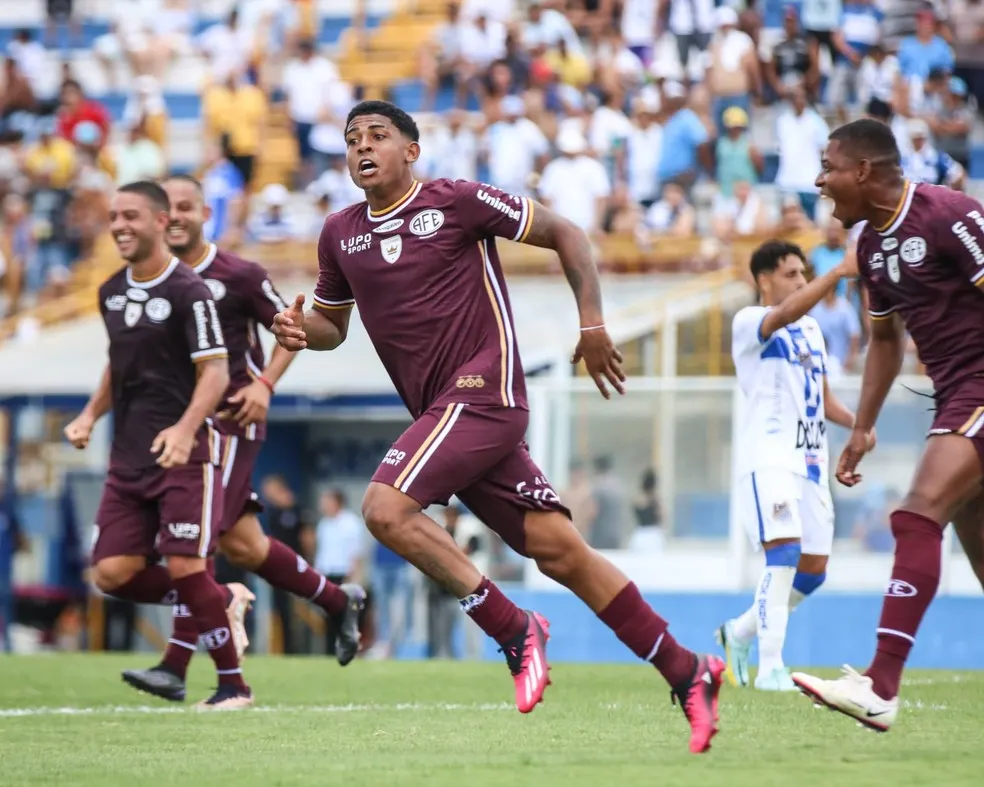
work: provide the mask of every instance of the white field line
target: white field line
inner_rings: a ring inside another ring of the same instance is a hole
[[[506,703],[477,703],[469,704],[447,703],[398,703],[394,704],[354,704],[311,706],[297,705],[256,706],[245,711],[253,713],[304,714],[324,714],[390,712],[489,712],[514,710],[514,705]],[[200,713],[195,707],[171,705],[165,706],[124,706],[0,708],[0,719],[9,718],[13,719],[46,716],[102,716],[125,715],[158,715]],[[945,711],[949,708],[946,704],[927,703],[902,699],[903,708],[914,710]],[[598,706],[599,710],[606,711],[628,710],[632,711],[651,710],[652,706],[640,704],[622,705],[611,703],[603,703]],[[740,713],[751,711],[754,706],[744,703],[727,703],[724,707]]]

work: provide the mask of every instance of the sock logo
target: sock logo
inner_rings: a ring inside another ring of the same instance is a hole
[[[308,569],[308,564],[304,558],[300,555],[297,555],[297,573],[303,573]]]
[[[472,594],[459,601],[460,606],[464,612],[469,613],[484,603],[488,596],[489,590],[487,589],[480,594]]]
[[[768,595],[768,591],[771,585],[772,577],[771,572],[766,572],[763,577],[758,592],[757,605],[758,617],[760,622],[760,626],[763,631],[768,629],[768,617],[767,613]]]
[[[909,583],[903,580],[893,578],[889,582],[886,589],[886,596],[899,597],[912,597],[917,595],[917,589]]]
[[[161,601],[161,605],[173,605],[177,604],[178,600],[178,595],[177,590],[173,589],[168,591]]]
[[[231,637],[230,629],[227,627],[220,627],[207,632],[201,635],[200,639],[208,650],[216,650],[220,648],[230,641]]]

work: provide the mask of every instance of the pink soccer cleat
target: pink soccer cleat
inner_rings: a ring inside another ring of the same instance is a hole
[[[515,697],[518,710],[522,713],[529,713],[541,702],[546,688],[551,682],[549,676],[549,667],[546,657],[546,644],[549,639],[549,622],[542,616],[534,612],[527,612],[528,623],[525,631],[502,649],[515,681]]]
[[[689,682],[674,688],[670,694],[675,704],[678,701],[691,727],[690,752],[696,754],[708,751],[711,746],[711,740],[718,731],[718,698],[726,665],[720,658],[710,655],[702,655],[698,657],[694,673]]]

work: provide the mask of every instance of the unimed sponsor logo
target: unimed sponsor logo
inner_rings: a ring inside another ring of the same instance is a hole
[[[984,251],[963,221],[958,221],[952,225],[951,230],[956,236],[974,259],[977,265],[984,265]],[[969,216],[973,218],[973,211]]]
[[[478,199],[497,210],[503,213],[515,221],[519,221],[521,214],[519,210],[515,209],[505,202],[480,188],[477,193]]]

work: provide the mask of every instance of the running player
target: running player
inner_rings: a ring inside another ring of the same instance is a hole
[[[910,334],[935,389],[936,411],[923,454],[905,499],[890,519],[897,547],[877,632],[875,659],[862,675],[847,666],[841,678],[829,681],[799,672],[793,675],[794,682],[811,698],[876,730],[887,731],[897,718],[900,678],[923,617],[936,592],[940,579],[942,530],[947,522],[954,522],[969,557],[979,572],[984,508],[982,489],[984,446],[984,298],[979,288],[984,282],[984,210],[975,199],[943,187],[912,183],[903,178],[898,147],[890,129],[877,121],[859,120],[836,129],[830,136],[816,185],[834,201],[834,215],[848,227],[867,219],[856,249],[861,277],[868,293],[872,329],[854,430],[840,458],[835,476],[848,487],[862,480],[856,469],[868,449],[867,432],[874,424],[903,360],[905,329]]]
[[[717,702],[724,662],[713,656],[699,656],[678,644],[632,582],[581,539],[559,497],[533,462],[524,441],[528,418],[524,378],[495,236],[556,250],[579,307],[581,330],[573,361],[583,360],[604,397],[610,397],[609,384],[622,393],[621,357],[605,329],[596,267],[585,232],[535,202],[475,182],[438,180],[423,184],[414,179],[413,166],[420,154],[415,120],[389,102],[370,101],[358,104],[347,117],[345,135],[349,172],[368,200],[328,217],[319,242],[319,274],[313,310],[303,313],[304,295],[276,317],[273,331],[286,349],[332,350],[345,341],[352,307],[358,304],[365,329],[414,421],[383,458],[363,499],[363,515],[373,536],[455,594],[467,614],[501,646],[515,681],[517,707],[525,714],[539,703],[550,680],[545,649],[549,623],[540,615],[519,609],[476,569],[443,528],[423,514],[421,509],[455,495],[518,553],[534,558],[542,572],[574,591],[637,656],[653,663],[667,680],[691,724],[691,752],[706,752],[717,729]]]
[[[270,327],[277,312],[286,307],[263,267],[220,250],[203,236],[203,227],[210,217],[199,182],[188,176],[174,176],[163,183],[171,204],[171,219],[165,239],[172,253],[204,279],[217,305],[220,323],[229,354],[230,385],[216,426],[228,438],[222,462],[225,511],[219,531],[218,546],[233,565],[255,573],[272,585],[315,603],[333,620],[333,630],[337,632],[336,657],[345,666],[357,655],[359,643],[358,619],[365,602],[365,592],[358,585],[335,585],[308,565],[306,561],[283,543],[265,536],[256,515],[263,509],[251,485],[253,469],[265,436],[266,418],[273,389],[295,356],[277,345],[266,368],[257,326]],[[198,641],[197,627],[181,604],[174,607],[174,628],[161,664],[149,669],[124,671],[123,679],[133,687],[166,699],[180,702],[185,696],[185,675]]]
[[[789,613],[824,582],[833,537],[834,515],[828,476],[827,420],[849,429],[853,427],[853,414],[828,390],[826,347],[818,324],[808,314],[844,276],[855,275],[844,264],[807,283],[804,254],[797,245],[771,240],[753,252],[750,267],[759,295],[759,304],[741,309],[733,320],[732,353],[745,405],[735,452],[739,470],[735,499],[743,525],[756,546],[765,550],[765,565],[751,608],[718,628],[717,637],[727,656],[727,677],[733,685],[748,686],[748,653],[757,634],[759,646],[759,668],[754,688],[771,691],[796,691],[782,656]]]
[[[92,578],[102,592],[138,603],[186,605],[218,670],[218,689],[200,705],[207,709],[234,709],[252,704],[252,692],[244,682],[226,610],[227,596],[206,569],[222,516],[221,439],[209,420],[229,384],[228,356],[214,300],[203,280],[167,252],[163,237],[170,221],[168,195],[154,182],[137,182],[119,188],[110,204],[110,228],[125,265],[99,288],[100,307],[109,338],[109,364],[96,391],[80,415],[65,428],[67,438],[80,449],[87,445],[94,423],[112,409],[113,434],[108,473],[96,517],[92,559]],[[244,610],[244,599],[233,597],[231,607]],[[157,555],[165,556],[167,568],[157,563]]]

